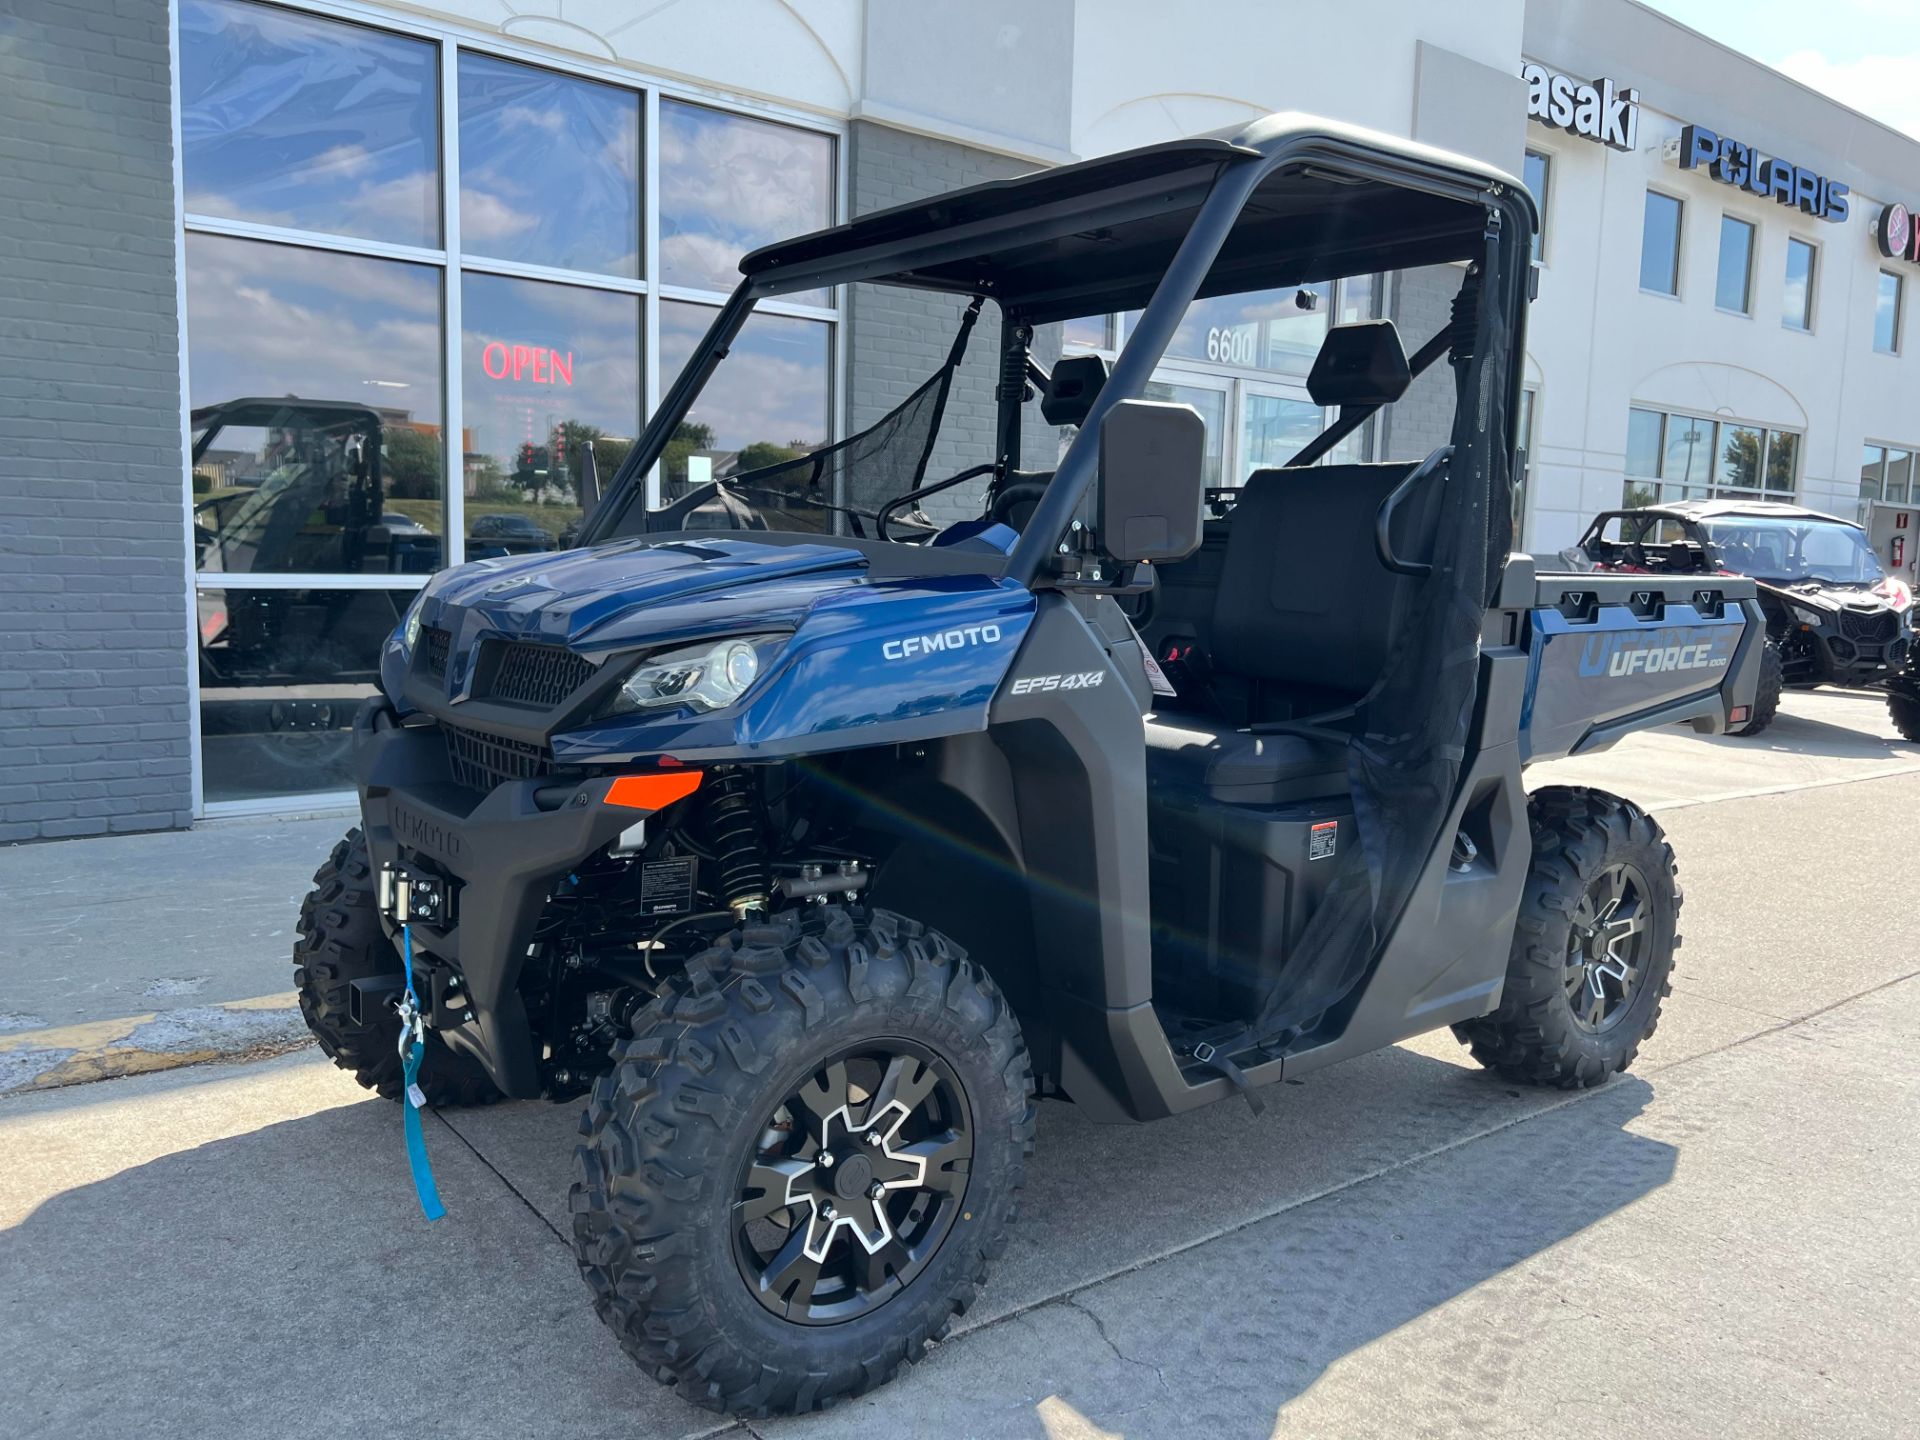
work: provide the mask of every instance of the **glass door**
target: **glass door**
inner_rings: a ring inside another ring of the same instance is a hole
[[[1200,415],[1205,428],[1204,483],[1210,489],[1238,483],[1238,473],[1226,470],[1230,382],[1176,372],[1162,372],[1146,386],[1144,398],[1154,401],[1191,405]]]
[[[1254,471],[1282,467],[1304,446],[1326,427],[1330,413],[1312,402],[1302,389],[1249,381],[1241,381],[1239,429],[1240,451],[1235,483],[1243,483]],[[1346,451],[1351,441],[1339,448]]]

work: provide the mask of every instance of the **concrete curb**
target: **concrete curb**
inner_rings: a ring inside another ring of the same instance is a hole
[[[65,1086],[213,1061],[254,1058],[298,1048],[310,1039],[294,991],[219,1004],[0,1035],[0,1095]]]

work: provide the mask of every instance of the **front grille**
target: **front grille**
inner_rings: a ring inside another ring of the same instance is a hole
[[[563,647],[525,642],[496,643],[490,677],[484,681],[486,699],[546,707],[557,705],[581,686],[596,668],[593,663]]]
[[[426,671],[429,676],[438,679],[444,679],[447,669],[451,636],[448,630],[438,627],[426,627],[422,632]]]
[[[1885,644],[1896,638],[1898,631],[1898,618],[1895,612],[1887,610],[1868,612],[1843,610],[1839,613],[1841,634],[1854,641],[1869,644]]]
[[[451,772],[456,783],[473,790],[487,792],[508,781],[540,778],[551,770],[551,754],[546,746],[443,723]]]

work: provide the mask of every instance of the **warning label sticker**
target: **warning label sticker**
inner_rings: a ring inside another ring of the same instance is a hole
[[[1336,853],[1338,833],[1338,820],[1331,820],[1315,823],[1310,827],[1308,860],[1313,861],[1334,857]]]
[[[643,913],[650,915],[689,913],[693,907],[695,892],[695,859],[690,856],[647,862],[641,868],[640,900]]]

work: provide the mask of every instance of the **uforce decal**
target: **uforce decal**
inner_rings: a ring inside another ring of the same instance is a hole
[[[1087,672],[1041,675],[1017,678],[1012,681],[1009,694],[1020,695],[1060,690],[1074,690],[1098,687],[1103,683],[1106,671],[1101,670]]]
[[[1581,675],[1619,677],[1727,667],[1729,658],[1714,640],[1701,641],[1683,631],[1683,643],[1661,644],[1662,636],[1656,636],[1653,643],[1644,643],[1644,637],[1635,635],[1593,637],[1585,643],[1580,668]]]
[[[933,634],[913,636],[884,642],[882,646],[883,657],[889,661],[901,661],[928,654],[999,642],[1003,636],[998,624],[968,625]]]

